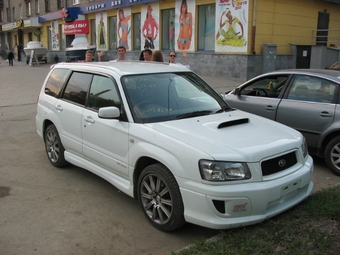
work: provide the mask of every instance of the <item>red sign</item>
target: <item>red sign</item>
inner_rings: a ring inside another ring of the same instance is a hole
[[[75,20],[75,21],[67,23],[64,23],[64,33],[65,35],[82,34],[88,34],[89,32],[89,21],[87,20]]]

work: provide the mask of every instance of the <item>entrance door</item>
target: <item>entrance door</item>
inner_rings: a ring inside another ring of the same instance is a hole
[[[311,46],[297,45],[297,53],[296,64],[296,68],[310,68],[311,50]]]

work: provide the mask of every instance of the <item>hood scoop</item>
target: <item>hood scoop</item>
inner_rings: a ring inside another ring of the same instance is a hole
[[[247,123],[249,122],[249,119],[247,118],[241,118],[243,119],[239,119],[225,122],[221,123],[218,125],[218,129],[219,129],[231,126]]]

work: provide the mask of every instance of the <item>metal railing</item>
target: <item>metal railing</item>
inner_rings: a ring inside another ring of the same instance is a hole
[[[324,45],[330,47],[336,47],[340,48],[340,28],[338,29],[322,29],[312,30],[312,45]]]

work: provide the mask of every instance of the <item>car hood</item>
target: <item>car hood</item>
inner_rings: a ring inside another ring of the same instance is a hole
[[[293,129],[273,121],[251,114],[237,110],[234,111],[216,114],[160,123],[149,124],[151,128],[156,131],[185,143],[198,149],[210,155],[216,160],[235,160],[251,162],[256,162],[266,157],[294,149],[299,148],[301,144],[302,135]]]

